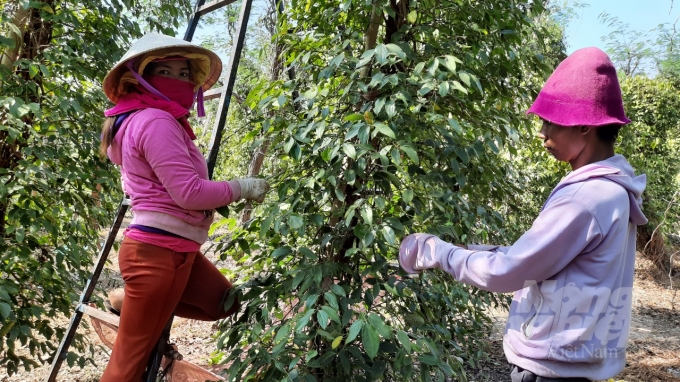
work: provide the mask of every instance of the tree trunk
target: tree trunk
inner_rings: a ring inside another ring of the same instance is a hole
[[[2,65],[12,70],[15,62],[21,58],[30,61],[35,60],[39,53],[47,47],[51,39],[52,33],[52,24],[41,19],[41,10],[34,8],[24,9],[17,4],[9,4],[9,8],[14,11],[12,23],[20,29],[22,36],[10,30],[9,35],[16,43],[14,48],[4,51],[1,57]],[[26,127],[21,133],[22,140],[9,137],[7,129],[0,131],[0,168],[11,171],[22,157],[22,151],[27,145],[31,127],[33,120],[30,114],[22,119]],[[35,83],[40,90],[42,82],[40,73],[31,79],[28,69],[21,69],[17,68],[14,74],[26,83],[31,82]],[[4,236],[6,215],[9,199],[0,200],[0,237]],[[40,93],[26,92],[26,97],[23,101],[27,103],[40,103]],[[49,0],[42,3],[46,6],[53,7],[54,0]],[[5,116],[0,116],[1,120],[6,120]],[[11,174],[9,181],[13,178]]]
[[[24,9],[17,3],[9,2],[5,8],[5,14],[13,14],[10,22],[18,28],[22,34],[18,34],[10,28],[6,32],[9,39],[14,40],[15,44],[14,48],[8,48],[1,53],[0,60],[0,64],[11,69],[18,58],[23,42],[23,36],[28,18],[30,9]]]
[[[269,140],[265,140],[257,147],[253,153],[248,167],[247,176],[250,177],[256,177],[260,174],[264,160],[271,143]],[[283,65],[281,57],[283,46],[277,42],[274,49],[272,64],[270,68],[270,77],[271,81],[278,81]],[[243,225],[250,220],[252,212],[252,203],[248,202],[241,213],[238,224]],[[277,25],[278,23],[278,17],[283,12],[282,0],[277,0],[273,10],[276,12]],[[291,68],[289,71],[289,76],[293,77],[294,73]],[[276,28],[272,28],[271,32],[272,34],[276,33]]]
[[[382,17],[382,10],[376,2],[372,6],[371,15],[369,23],[364,39],[365,48],[364,49],[365,51],[373,49],[376,47],[377,39],[378,34],[381,23]],[[360,75],[365,78],[370,74],[371,68],[370,62],[364,66]]]

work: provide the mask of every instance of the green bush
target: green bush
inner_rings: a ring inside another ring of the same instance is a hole
[[[292,3],[276,38],[283,44],[286,64],[296,67],[297,77],[293,80],[260,83],[250,93],[245,103],[262,115],[250,136],[254,145],[270,140],[272,196],[249,226],[234,230],[221,246],[225,256],[246,252],[243,268],[234,271],[244,278],[259,276],[237,287],[244,311],[226,323],[218,337],[231,380],[299,381],[428,380],[454,376],[465,381],[464,369],[480,360],[490,324],[483,311],[489,306],[508,302],[504,298],[456,283],[438,272],[428,272],[412,280],[396,268],[396,259],[400,238],[410,233],[428,231],[450,241],[486,241],[498,234],[504,219],[495,208],[517,191],[499,152],[515,152],[516,139],[532,126],[523,114],[537,89],[531,83],[532,76],[540,78],[550,67],[538,52],[550,33],[531,19],[544,11],[539,1],[484,1],[352,2],[331,1]],[[378,28],[369,29],[371,14]]]
[[[653,232],[666,217],[658,232],[664,234],[677,232],[680,215],[680,195],[675,194],[679,190],[678,177],[680,170],[680,154],[678,141],[680,129],[680,94],[670,81],[663,79],[652,79],[640,76],[622,78],[621,83],[626,114],[633,122],[622,129],[620,143],[616,150],[626,156],[638,173],[645,173],[647,177],[647,188],[643,196],[643,210],[650,222],[638,230],[638,249],[642,250],[650,239]]]

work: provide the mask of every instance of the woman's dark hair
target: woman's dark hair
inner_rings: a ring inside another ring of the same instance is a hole
[[[597,127],[595,129],[597,137],[603,142],[608,143],[614,143],[619,133],[620,128],[621,129],[622,125],[614,124],[610,124],[612,125],[608,125]]]
[[[114,136],[113,135],[113,126],[115,122],[116,117],[107,117],[104,122],[102,128],[100,147],[100,155],[106,159],[107,154],[107,150],[113,141]]]

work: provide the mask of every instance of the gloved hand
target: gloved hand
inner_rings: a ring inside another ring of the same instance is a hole
[[[267,181],[257,178],[246,178],[242,179],[236,179],[240,185],[241,193],[241,198],[243,199],[255,201],[259,203],[263,202],[267,192],[269,191],[270,187]]]
[[[436,236],[428,234],[418,233],[409,235],[402,241],[399,252],[399,262],[401,267],[408,273],[415,273],[424,269],[433,268],[439,266],[439,260],[435,257],[434,242]]]

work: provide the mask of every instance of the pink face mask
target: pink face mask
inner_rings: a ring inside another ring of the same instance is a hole
[[[176,102],[183,107],[187,109],[191,108],[194,102],[195,94],[193,89],[195,85],[191,82],[162,76],[146,76],[145,74],[144,78],[150,85],[170,100]]]
[[[174,101],[189,110],[193,105],[194,98],[197,102],[197,113],[198,117],[205,117],[203,93],[201,86],[195,94],[193,91],[194,83],[158,76],[143,76],[151,81],[155,81],[153,85],[140,75],[134,69],[134,60],[130,60],[126,64],[132,74],[139,82],[139,84],[152,93],[162,98]],[[183,89],[191,87],[191,101],[189,101]],[[165,79],[162,81],[157,80],[156,77]],[[162,92],[157,86],[164,87]],[[168,81],[174,81],[171,86]],[[174,86],[179,82],[181,85]],[[173,97],[169,96],[173,93]]]

